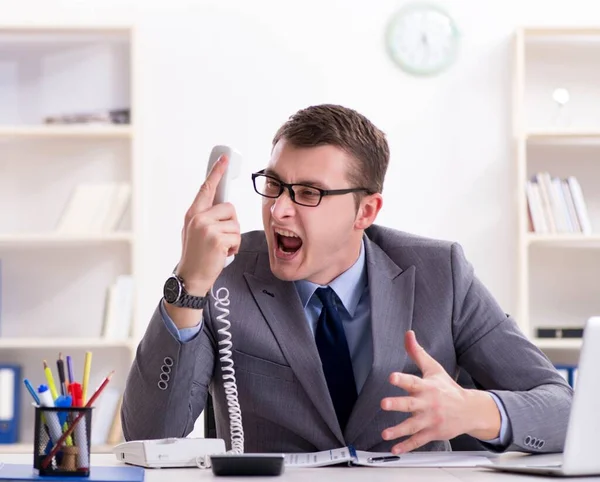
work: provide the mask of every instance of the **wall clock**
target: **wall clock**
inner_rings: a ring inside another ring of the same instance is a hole
[[[459,32],[453,19],[441,8],[429,3],[416,2],[406,5],[391,18],[386,31],[386,46],[391,57],[405,72],[420,76],[429,76],[439,74],[451,66],[455,61],[459,46]]]

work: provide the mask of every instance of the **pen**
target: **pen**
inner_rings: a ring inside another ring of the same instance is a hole
[[[57,361],[57,367],[59,378],[60,385],[61,395],[65,396],[67,393],[65,378],[64,363],[62,356],[62,353],[59,353],[59,357]]]
[[[73,367],[72,360],[70,355],[67,355],[66,358],[68,381],[69,385],[75,382],[74,372]]]
[[[40,400],[29,380],[26,377],[23,381],[28,391],[31,395],[35,402],[39,407],[40,403]]]
[[[382,462],[388,462],[393,461],[400,460],[400,456],[396,455],[392,455],[390,456],[370,457],[367,459],[369,463]]]
[[[58,392],[57,392],[52,373],[48,365],[46,360],[43,360],[44,371],[50,391],[53,400],[57,398],[58,396]]]

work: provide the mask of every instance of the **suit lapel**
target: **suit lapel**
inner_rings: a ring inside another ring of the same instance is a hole
[[[387,256],[380,247],[365,237],[365,242],[371,312],[371,322],[373,345],[373,365],[357,400],[345,431],[346,443],[352,444],[380,410],[380,403],[386,391],[390,373],[403,370],[406,360],[406,353],[404,347],[404,334],[412,327],[414,296],[415,270],[414,265],[403,271]]]
[[[344,445],[344,441],[329,394],[315,341],[308,325],[302,305],[293,282],[288,282],[280,280],[273,275],[269,266],[268,255],[261,253],[258,259],[255,274],[245,273],[244,275],[250,290],[296,376],[321,416],[325,421],[337,439]]]

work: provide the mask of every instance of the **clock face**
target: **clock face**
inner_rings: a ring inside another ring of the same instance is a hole
[[[416,3],[401,9],[392,19],[389,24],[386,37],[386,42],[391,58],[406,72],[417,75],[433,75],[441,72],[448,68],[454,61],[458,50],[459,38],[458,31],[454,22],[449,15],[437,7],[429,4]]]

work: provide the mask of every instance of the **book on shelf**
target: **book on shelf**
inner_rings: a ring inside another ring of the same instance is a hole
[[[133,315],[134,295],[134,281],[132,275],[119,275],[114,283],[108,287],[106,296],[104,318],[101,337],[114,340],[127,340],[130,336]]]
[[[527,182],[525,187],[531,231],[540,234],[573,233],[591,234],[592,228],[585,199],[580,185],[576,177],[570,176],[565,179],[553,177],[547,172],[540,172]]]
[[[542,338],[547,339],[551,338],[558,339],[562,339],[566,338],[573,339],[581,339],[583,336],[584,327],[540,327],[536,328],[536,338]]]
[[[131,111],[127,108],[122,109],[117,109],[103,110],[92,112],[76,112],[67,114],[63,114],[44,117],[44,124],[130,124],[131,116]]]
[[[112,388],[106,388],[97,401],[95,405],[91,435],[91,445],[102,445],[110,443],[110,437],[113,424],[115,419],[118,415],[119,405],[121,396],[119,390]]]
[[[118,227],[128,205],[131,194],[131,187],[129,183],[117,182],[105,182],[101,183],[80,183],[74,188],[55,230],[63,234],[100,234],[115,231]]]

